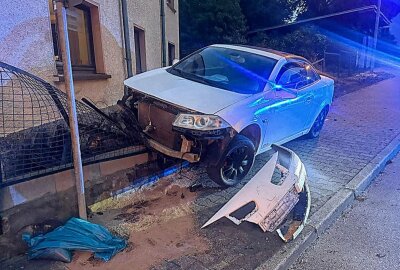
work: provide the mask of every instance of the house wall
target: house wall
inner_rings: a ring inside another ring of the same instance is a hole
[[[33,1],[15,0],[11,1],[5,0],[0,0],[0,60],[34,74],[53,84],[64,91],[64,84],[55,77],[57,73],[54,57],[48,0],[37,0]],[[99,6],[100,13],[101,33],[105,70],[106,74],[112,75],[110,79],[75,81],[75,91],[78,99],[85,97],[89,98],[101,107],[113,105],[123,96],[123,81],[126,77],[123,42],[122,21],[120,11],[120,0],[87,0]],[[145,31],[146,49],[146,68],[150,70],[161,66],[161,39],[160,4],[159,0],[136,1],[128,0],[128,10],[133,70],[135,70],[134,25]],[[177,56],[179,51],[178,24],[178,12],[174,13],[166,6],[166,17],[167,41],[174,42]],[[174,5],[178,7],[178,0]]]
[[[179,11],[179,4],[178,0],[175,0],[174,11],[167,6],[165,9],[166,21],[166,39],[167,45],[169,41],[175,45],[175,58],[179,60],[179,54],[180,50],[179,45],[179,15],[178,17]],[[167,56],[167,64],[168,62],[168,54]]]
[[[8,64],[16,66],[41,77],[50,82],[54,80],[53,75],[55,71],[55,66],[51,32],[50,27],[50,20],[49,15],[48,0],[39,0],[33,1],[15,0],[11,2],[6,0],[0,0],[0,60]]]

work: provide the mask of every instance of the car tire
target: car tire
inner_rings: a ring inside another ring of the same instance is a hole
[[[322,129],[327,115],[329,110],[328,107],[325,107],[320,113],[317,117],[313,124],[313,125],[310,130],[309,133],[306,134],[306,137],[311,139],[316,138],[319,136]]]
[[[214,182],[223,187],[229,187],[234,186],[240,182],[248,173],[253,165],[256,152],[255,147],[253,143],[250,139],[245,136],[241,135],[236,135],[229,144],[227,148],[226,148],[216,164],[207,166],[207,172],[209,176]]]

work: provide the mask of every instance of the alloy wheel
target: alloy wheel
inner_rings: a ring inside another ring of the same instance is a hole
[[[324,124],[325,119],[327,114],[327,110],[324,109],[318,116],[314,123],[314,124],[312,128],[312,132],[314,137],[317,137],[320,132],[321,131]]]
[[[224,166],[221,169],[221,175],[225,182],[229,184],[235,183],[243,179],[250,169],[252,164],[252,159],[251,161],[252,156],[249,152],[248,146],[243,146],[241,147],[235,148],[230,151],[225,158]]]

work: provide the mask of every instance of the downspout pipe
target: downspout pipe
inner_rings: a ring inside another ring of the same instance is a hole
[[[160,0],[160,11],[161,29],[161,47],[162,63],[162,67],[166,67],[166,32],[165,27],[166,29],[165,23],[166,25],[165,18],[165,2],[164,0]]]
[[[129,78],[133,76],[132,65],[131,45],[130,44],[129,23],[128,16],[127,1],[125,0],[120,0],[121,4],[122,17],[123,31],[124,40],[125,52],[126,67],[127,73],[127,77]]]

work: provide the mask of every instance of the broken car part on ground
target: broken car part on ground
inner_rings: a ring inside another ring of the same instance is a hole
[[[262,169],[232,198],[209,220],[204,224],[202,228],[206,227],[223,217],[228,218],[237,225],[244,221],[251,222],[259,225],[264,232],[268,231],[271,232],[276,230],[279,236],[286,242],[295,239],[301,232],[308,217],[311,204],[310,192],[307,183],[307,176],[305,167],[297,155],[292,151],[284,147],[273,145],[272,147],[275,152],[272,157]]]

